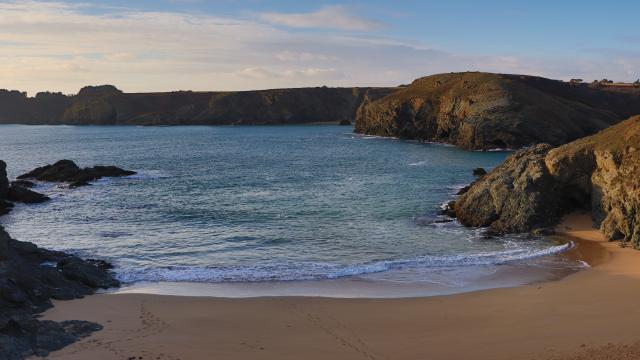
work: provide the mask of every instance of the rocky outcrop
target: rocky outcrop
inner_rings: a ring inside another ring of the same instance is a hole
[[[37,320],[34,316],[52,306],[51,299],[67,300],[81,297],[93,293],[95,289],[117,286],[118,282],[110,274],[91,263],[64,253],[41,249],[31,243],[14,240],[0,226],[0,359],[21,359],[31,355],[45,356],[50,352],[61,348],[102,328],[98,324],[82,321],[72,321],[58,322]]]
[[[594,133],[633,115],[640,114],[640,89],[631,88],[627,91],[613,91],[603,88],[594,88],[587,86],[575,86],[559,81],[530,76],[467,72],[435,75],[417,79],[410,85],[377,100],[365,99],[356,116],[355,131],[359,133],[450,143],[466,149],[483,150],[498,148],[510,148],[515,149],[540,143],[560,145]]]
[[[6,163],[0,159],[0,215],[6,214],[10,209],[12,205],[6,201],[6,199],[9,189],[10,185],[7,176],[6,167]]]
[[[45,356],[51,351],[59,349],[93,332],[101,329],[101,325],[84,321],[69,321],[59,322],[38,320],[36,315],[52,306],[51,299],[65,300],[77,298],[93,293],[97,288],[108,288],[118,286],[119,282],[114,278],[105,262],[97,260],[84,260],[66,253],[42,249],[31,243],[13,240],[0,225],[0,359],[22,359],[32,355]],[[21,186],[14,184],[10,186],[6,174],[6,164],[0,160],[0,202],[4,204],[8,200],[15,200],[16,192],[31,191]],[[19,195],[21,200],[37,195]]]
[[[30,188],[28,189],[35,187],[36,185],[34,182],[26,180],[15,180],[10,182],[11,186],[17,185],[15,186],[21,186],[25,188]]]
[[[552,147],[546,144],[541,144],[529,149],[519,151],[507,158],[505,162],[477,181],[464,193],[459,197],[454,206],[456,216],[461,223],[467,226],[488,227],[497,233],[527,232],[537,228],[552,226],[563,209],[558,196],[559,190],[545,165],[545,156]]]
[[[634,247],[640,247],[640,116],[636,116],[593,135],[556,148],[543,144],[514,153],[502,164],[472,184],[456,201],[453,207],[460,222],[469,226],[487,226],[499,233],[515,232],[544,231],[558,223],[562,214],[578,209],[590,209],[594,223],[611,240],[629,241]]]
[[[27,173],[18,176],[18,179],[33,179],[42,181],[59,182],[65,182],[70,183],[70,187],[76,187],[88,185],[90,181],[97,180],[104,177],[118,177],[134,175],[135,171],[126,170],[113,166],[98,166],[81,168],[70,160],[61,160],[53,164],[37,168]]]
[[[17,184],[12,184],[9,189],[6,199],[13,202],[18,202],[30,204],[41,203],[51,199],[45,195],[39,193]]]
[[[473,169],[472,173],[473,175],[478,177],[479,176],[483,176],[487,174],[486,170],[483,168],[480,167],[478,168]]]
[[[112,85],[83,87],[76,96],[67,96],[51,93],[40,93],[34,98],[29,98],[24,92],[0,90],[0,123],[53,124],[95,124],[106,125],[123,124],[146,125],[183,125],[190,124],[205,125],[228,124],[296,124],[300,123],[354,121],[357,110],[365,98],[377,99],[392,92],[396,88],[329,88],[325,87],[229,92],[203,92],[181,91],[161,93],[124,93]]]

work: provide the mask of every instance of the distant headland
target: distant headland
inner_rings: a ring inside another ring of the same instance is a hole
[[[86,86],[75,95],[42,92],[31,98],[21,91],[0,90],[0,124],[143,125],[256,125],[326,123],[344,124],[355,123],[355,131],[364,134],[449,143],[466,149],[485,150],[500,148],[516,149],[544,142],[553,145],[560,145],[594,133],[640,112],[640,83],[614,83],[607,79],[586,84],[579,78],[567,82],[534,76],[468,72],[433,75],[417,79],[409,85],[383,88],[364,87],[342,88],[323,87],[221,92],[202,92],[184,91],[149,93],[125,93],[112,85]]]

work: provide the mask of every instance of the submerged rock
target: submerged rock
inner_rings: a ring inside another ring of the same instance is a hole
[[[470,226],[488,226],[497,233],[516,232],[526,232],[549,233],[551,228],[559,222],[562,215],[578,209],[590,209],[594,223],[610,240],[630,241],[635,248],[640,248],[640,150],[640,116],[636,116],[596,134],[556,148],[544,144],[514,153],[505,162],[471,185],[470,189],[459,197],[455,204],[455,214],[461,223]]]
[[[61,182],[66,182],[71,183],[70,187],[76,187],[88,185],[90,181],[97,180],[104,177],[119,177],[133,175],[137,172],[122,169],[115,166],[97,166],[85,168],[81,168],[70,160],[61,160],[53,164],[37,168],[27,173],[18,176],[18,179],[34,179],[42,181]]]
[[[483,168],[479,167],[474,169],[473,169],[472,173],[474,174],[472,175],[479,177],[477,176],[482,176],[487,174],[487,171]]]

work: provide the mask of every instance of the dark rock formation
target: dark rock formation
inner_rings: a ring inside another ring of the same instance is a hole
[[[512,155],[502,164],[473,184],[468,191],[463,194],[456,200],[455,207],[456,216],[461,223],[467,226],[490,227],[494,231],[499,233],[518,232],[527,232],[539,227],[546,227],[554,223],[561,212],[558,200],[556,185],[545,166],[544,157],[552,147],[542,143],[530,149],[519,151]]]
[[[26,180],[13,180],[15,181],[11,181],[11,185],[15,185],[24,187],[25,188],[30,188],[28,189],[35,187],[36,185],[34,182]]]
[[[30,355],[45,356],[48,352],[59,349],[94,331],[101,329],[100,325],[82,321],[67,321],[61,323],[37,320],[34,315],[52,306],[51,299],[69,300],[93,293],[95,289],[118,286],[118,281],[113,278],[111,274],[92,264],[64,253],[41,249],[31,243],[14,240],[0,226],[0,359],[21,359]]]
[[[40,93],[34,98],[28,98],[24,92],[0,90],[0,123],[51,124],[100,124],[104,125],[123,124],[147,125],[222,124],[288,124],[333,121],[354,121],[356,112],[365,97],[369,99],[376,99],[391,93],[396,88],[329,88],[325,87],[231,92],[203,92],[181,91],[162,93],[125,93],[110,85],[83,87],[76,96],[65,96],[61,94]]]
[[[470,189],[459,197],[454,205],[456,215],[463,224],[471,226],[488,226],[498,233],[535,231],[545,233],[551,227],[557,224],[563,214],[578,209],[590,209],[594,223],[611,240],[630,241],[635,248],[640,246],[640,116],[636,116],[593,135],[556,148],[544,144],[515,153],[492,171],[471,185]]]
[[[42,249],[31,243],[13,240],[0,225],[0,359],[22,359],[33,355],[44,356],[100,329],[101,325],[83,321],[70,321],[58,322],[37,320],[36,315],[52,306],[51,299],[67,300],[81,297],[92,293],[99,288],[117,287],[119,283],[111,274],[105,262],[94,260],[84,260],[66,253]],[[6,164],[0,160],[0,203],[4,203],[18,192],[22,200],[36,196],[33,192],[19,185],[9,187],[5,169]]]
[[[41,203],[50,200],[49,197],[19,185],[12,184],[9,189],[6,199],[13,202],[30,203]]]
[[[27,97],[26,93],[15,91],[0,90],[0,123],[44,124],[59,121],[66,108],[70,106],[72,102],[72,98],[59,93],[42,92],[37,94],[32,98]]]
[[[18,176],[18,179],[34,179],[42,181],[61,182],[66,182],[70,183],[70,187],[75,187],[87,185],[92,181],[105,177],[116,177],[127,176],[136,174],[136,172],[122,169],[114,166],[97,166],[85,168],[80,168],[72,160],[61,160],[53,164],[37,168],[27,173]]]
[[[445,204],[439,213],[441,215],[450,216],[448,217],[454,218],[456,217],[455,208],[455,201],[449,201],[449,202]]]
[[[627,91],[614,91],[603,88],[592,88],[588,86],[575,86],[559,81],[530,76],[468,72],[435,75],[417,79],[410,86],[398,90],[378,100],[366,99],[357,113],[355,131],[359,133],[450,143],[466,149],[488,150],[494,148],[511,148],[515,149],[540,143],[560,145],[594,133],[633,115],[640,113],[640,89],[631,88]]]
[[[479,177],[477,176],[482,176],[487,174],[486,170],[483,168],[479,167],[474,169],[473,169],[472,173],[474,174],[472,175]]]
[[[347,119],[344,119],[339,122],[339,125],[346,126],[350,126],[352,125],[351,121]]]
[[[10,211],[12,204],[8,203],[6,199],[9,189],[9,182],[7,176],[6,167],[6,163],[0,159],[0,215],[3,215]]]

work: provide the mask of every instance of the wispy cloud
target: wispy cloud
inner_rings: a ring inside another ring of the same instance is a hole
[[[261,18],[203,15],[178,12],[156,12],[88,5],[76,5],[60,2],[16,1],[0,3],[0,87],[30,91],[53,90],[71,93],[88,84],[112,83],[126,91],[158,91],[182,89],[203,90],[237,90],[308,86],[382,86],[406,83],[417,77],[440,72],[475,70],[534,74],[557,78],[579,77],[585,79],[608,77],[614,79],[636,78],[640,70],[637,54],[616,54],[612,56],[586,56],[582,58],[540,58],[522,57],[512,54],[471,54],[435,49],[418,42],[382,36],[377,32],[359,32],[352,29],[369,29],[376,26],[362,19],[360,25],[344,25],[351,16],[345,8],[328,8],[345,16],[340,20],[333,19],[333,31],[298,30],[289,26],[275,25]],[[312,25],[327,8],[306,14]],[[347,27],[343,32],[335,29],[339,26]]]
[[[335,69],[331,68],[307,68],[288,70],[278,72],[258,67],[249,67],[235,73],[235,75],[242,77],[265,80],[263,79],[275,80],[284,78],[295,79],[301,78],[325,80],[332,79],[340,79],[346,77],[346,75]]]
[[[340,30],[361,31],[367,31],[381,29],[385,24],[354,15],[344,6],[326,6],[314,12],[306,13],[290,13],[272,12],[263,14],[258,17],[269,23],[294,28],[336,29]]]

